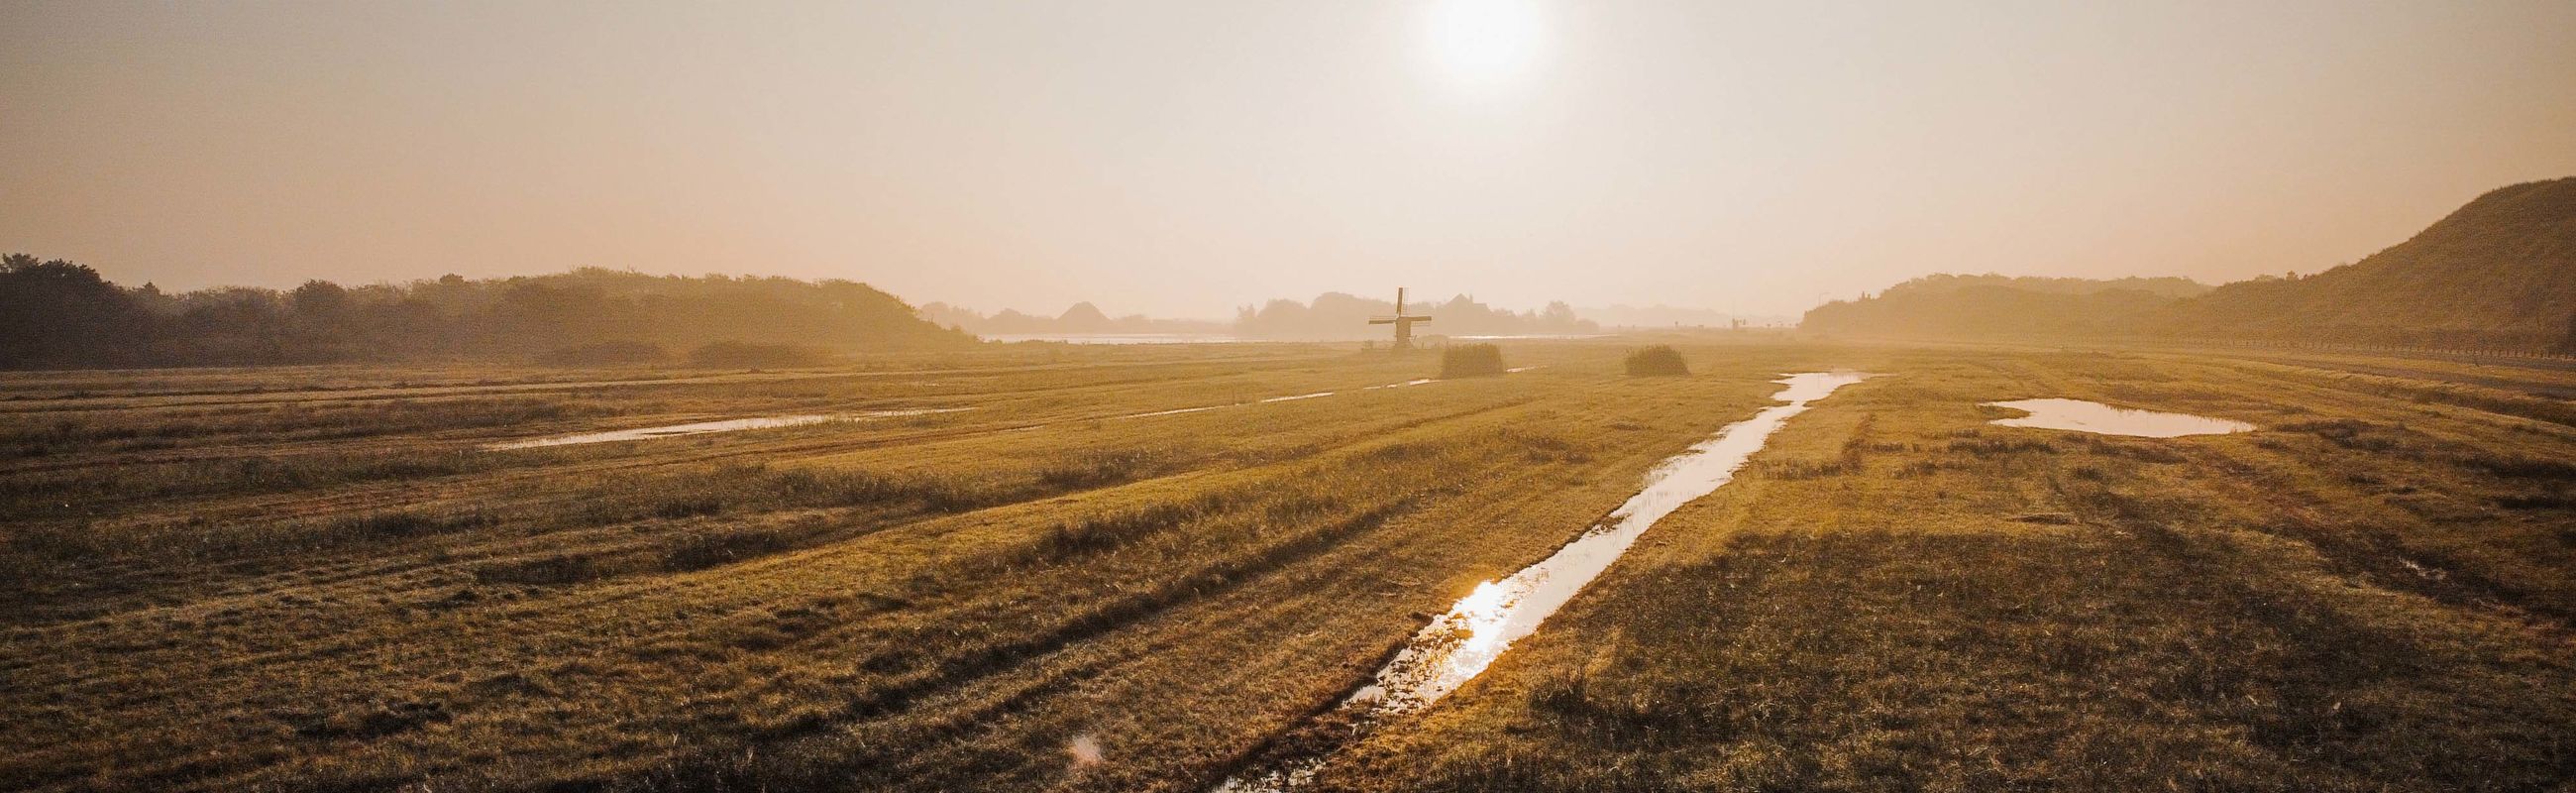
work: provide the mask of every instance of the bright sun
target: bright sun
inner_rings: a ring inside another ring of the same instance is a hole
[[[1437,0],[1430,8],[1427,21],[1431,57],[1440,70],[1452,79],[1471,84],[1493,84],[1514,76],[1526,67],[1538,45],[1540,22],[1539,10],[1531,0]]]

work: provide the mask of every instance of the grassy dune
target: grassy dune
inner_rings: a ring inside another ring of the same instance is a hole
[[[1668,519],[1603,579],[1470,686],[1404,728],[1368,736],[1323,779],[1348,789],[2062,787],[2536,788],[2576,773],[2557,737],[2576,727],[2566,623],[2576,611],[2576,541],[2568,499],[2576,441],[2553,399],[2506,387],[2178,356],[1685,343],[1690,377],[1627,377],[1624,341],[1507,344],[1515,373],[1383,389],[1435,373],[1439,359],[1296,345],[995,351],[801,371],[316,369],[44,374],[0,379],[0,677],[0,787],[39,790],[1202,789],[1360,682],[1424,621],[1480,582],[1540,559],[1629,496],[1649,466],[1766,405],[1778,372],[1847,367],[1883,372],[1791,421],[1737,482]],[[1979,401],[2062,395],[2253,421],[2259,433],[2150,442],[1987,426]],[[962,407],[958,412],[632,442],[492,452],[490,442],[724,418]]]

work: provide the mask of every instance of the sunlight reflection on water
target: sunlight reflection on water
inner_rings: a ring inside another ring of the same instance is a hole
[[[1794,374],[1779,381],[1786,387],[1773,397],[1788,404],[1769,407],[1662,462],[1648,473],[1643,487],[1608,517],[1549,557],[1502,579],[1482,583],[1422,630],[1363,687],[1344,700],[1341,709],[1360,708],[1363,719],[1410,713],[1432,704],[1480,674],[1517,640],[1525,637],[1624,554],[1649,527],[1687,503],[1710,494],[1728,481],[1786,420],[1808,409],[1808,404],[1868,375],[1852,372]],[[1294,789],[1309,779],[1325,760],[1319,757],[1227,780],[1218,791],[1276,791]]]
[[[801,415],[725,420],[578,434],[488,444],[483,448],[491,450],[507,450],[649,439],[806,425],[843,420],[859,420],[956,412],[973,408],[887,410],[850,414]]]

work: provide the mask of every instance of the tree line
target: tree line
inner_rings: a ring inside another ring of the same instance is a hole
[[[738,363],[746,349],[796,347],[820,350],[918,350],[952,348],[975,343],[973,336],[921,320],[900,299],[863,284],[844,280],[806,281],[785,278],[656,276],[596,268],[539,276],[473,280],[452,274],[433,280],[348,286],[316,279],[290,290],[230,286],[167,294],[151,283],[126,288],[79,263],[12,253],[0,259],[0,368],[94,368],[378,362],[451,358],[502,358],[565,362],[626,362],[712,346]]]
[[[1367,325],[1369,317],[1394,313],[1395,303],[1330,291],[1307,303],[1277,298],[1258,308],[1241,307],[1233,324],[1234,333],[1245,338],[1288,339],[1368,339],[1383,336],[1387,331]],[[1408,313],[1433,317],[1422,333],[1451,336],[1588,334],[1600,332],[1599,323],[1579,318],[1570,306],[1562,301],[1550,302],[1542,311],[1518,312],[1490,306],[1460,294],[1442,303],[1426,301],[1406,306]]]

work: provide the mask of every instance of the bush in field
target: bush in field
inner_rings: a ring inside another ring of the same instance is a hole
[[[1634,376],[1673,376],[1688,375],[1689,371],[1682,355],[1668,345],[1655,345],[1633,351],[1625,358],[1625,367],[1628,374]]]
[[[668,352],[659,345],[648,342],[629,340],[617,340],[560,348],[540,354],[537,359],[539,364],[551,366],[595,366],[657,363],[668,358]]]
[[[1443,351],[1441,377],[1445,378],[1471,376],[1498,375],[1505,373],[1506,367],[1499,349],[1496,345],[1487,343],[1448,347]]]
[[[804,346],[783,344],[763,344],[732,341],[721,341],[708,344],[693,350],[688,357],[692,366],[711,368],[812,366],[827,363],[827,356],[821,351]]]

